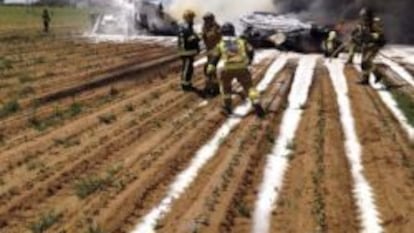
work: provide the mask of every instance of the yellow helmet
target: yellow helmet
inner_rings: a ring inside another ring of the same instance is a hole
[[[191,10],[186,10],[183,14],[183,19],[186,21],[192,21],[196,16],[195,12]]]

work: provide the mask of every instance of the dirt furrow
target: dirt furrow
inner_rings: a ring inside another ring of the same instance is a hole
[[[176,148],[169,151],[170,155],[174,157],[178,156],[178,158],[172,158],[170,165],[166,164],[162,165],[153,165],[159,169],[145,172],[146,175],[137,181],[136,185],[117,198],[101,215],[97,222],[102,224],[103,228],[109,232],[127,232],[130,228],[136,224],[140,216],[150,210],[153,205],[161,200],[165,194],[169,184],[180,171],[184,169],[194,154],[209,138],[212,134],[220,125],[225,119],[221,115],[219,122],[213,120],[215,126],[213,131],[210,127],[206,127],[208,134],[204,134],[204,130],[190,131],[191,137],[187,138],[173,147]],[[255,74],[256,77],[261,77],[267,66],[262,66]],[[218,114],[218,110],[214,110],[212,114]],[[211,120],[208,120],[209,124],[211,125]],[[260,79],[256,78],[256,82]]]
[[[10,163],[10,170],[2,171],[7,173],[2,177],[6,183],[2,188],[2,195],[0,199],[10,199],[19,187],[30,187],[37,182],[43,181],[52,175],[54,171],[57,171],[63,168],[69,163],[79,160],[78,155],[87,153],[99,148],[104,141],[110,137],[114,137],[126,130],[132,131],[134,126],[138,126],[154,115],[170,110],[187,102],[191,98],[178,98],[174,96],[159,103],[153,107],[149,106],[147,110],[135,113],[131,112],[121,112],[116,115],[106,115],[115,117],[115,124],[102,122],[99,118],[105,115],[99,115],[94,124],[84,130],[73,135],[69,135],[64,138],[55,138],[51,145],[43,151],[37,150],[35,154],[31,153],[24,154],[25,157],[20,160],[16,161],[14,165]],[[20,185],[16,186],[14,181],[17,176]],[[53,160],[48,156],[54,155]],[[72,145],[65,145],[65,140],[67,144],[72,143]],[[62,143],[56,141],[60,139]],[[42,169],[47,167],[47,170]]]
[[[86,210],[80,214],[77,208],[71,208],[71,211],[65,211],[68,221],[61,225],[56,227],[56,231],[63,230],[70,232],[80,228],[78,222],[87,219],[97,219],[100,212],[106,211],[106,208],[110,205],[112,200],[122,193],[128,186],[134,186],[134,183],[150,171],[154,172],[154,167],[166,166],[171,167],[176,160],[184,160],[181,156],[186,154],[182,152],[187,148],[184,148],[185,143],[194,142],[191,140],[201,140],[193,132],[197,134],[203,129],[202,137],[208,137],[209,133],[217,128],[221,119],[217,117],[217,111],[212,112],[210,107],[209,108],[188,110],[188,112],[182,111],[183,114],[182,119],[173,119],[170,115],[161,126],[155,128],[150,134],[145,136],[139,143],[135,143],[128,148],[125,155],[120,158],[116,157],[116,162],[124,161],[122,171],[113,179],[120,181],[124,188],[120,189],[115,186],[112,190],[107,191],[100,196],[97,194],[93,195],[92,200],[80,206]],[[82,228],[86,229],[89,227],[88,222],[83,222]],[[210,106],[217,108],[219,103],[216,101]],[[180,154],[175,153],[177,147],[181,147]],[[152,179],[157,179],[158,174],[153,176],[148,176]],[[179,169],[178,165],[173,169]],[[176,125],[181,125],[178,129]]]
[[[159,223],[159,232],[225,232],[229,225],[227,213],[236,208],[244,214],[249,214],[247,207],[242,202],[233,207],[233,200],[239,189],[243,189],[245,178],[252,173],[260,159],[272,145],[275,126],[279,120],[280,114],[269,113],[265,120],[258,120],[253,116],[249,116],[241,122],[242,127],[237,128],[223,144],[214,159],[207,164],[202,170],[192,186],[172,207],[172,209],[165,219]],[[289,86],[292,75],[292,70],[286,69],[280,73],[278,78],[270,85],[271,87],[263,97],[264,100],[271,100],[273,95],[283,98],[280,89]]]
[[[150,92],[154,89],[162,95],[170,89],[176,80],[176,64],[174,63],[153,74],[145,74],[137,76],[138,78],[134,80],[125,80],[110,87],[104,87],[84,92],[76,96],[60,100],[56,103],[55,101],[47,104],[44,104],[39,107],[33,107],[14,116],[1,121],[3,126],[2,131],[3,141],[8,143],[3,144],[9,148],[13,147],[18,143],[30,141],[34,137],[39,137],[39,134],[46,134],[47,129],[33,130],[37,126],[30,124],[31,120],[35,120],[40,121],[31,123],[42,123],[43,119],[47,123],[47,117],[61,118],[60,114],[64,114],[65,111],[74,116],[63,124],[66,124],[72,120],[80,117],[89,111],[96,111],[109,105],[114,104],[125,99],[138,94],[142,96]],[[150,84],[150,87],[143,86],[144,83]],[[151,75],[156,75],[157,78],[151,77]],[[81,109],[73,109],[77,106]],[[82,112],[72,112],[78,110]],[[62,128],[62,124],[57,124]],[[33,127],[28,129],[28,125]],[[27,133],[23,133],[26,129]]]
[[[80,52],[83,54],[92,54],[96,51],[113,49],[114,50],[121,50],[128,51],[134,48],[139,48],[141,44],[139,43],[113,44],[115,43],[96,43],[79,38],[67,40],[64,40],[60,38],[48,38],[48,40],[44,40],[42,41],[36,40],[33,42],[21,45],[16,44],[19,42],[14,42],[13,47],[4,46],[5,50],[1,53],[6,57],[4,58],[15,60],[22,56],[32,59],[33,58],[38,58],[42,56],[59,56],[63,54],[68,56],[75,55],[76,57],[76,52]],[[69,48],[73,48],[69,51],[67,49]]]
[[[187,102],[188,108],[198,110],[195,112],[184,110],[187,106],[176,106],[174,110],[165,112],[161,116],[152,118],[148,123],[140,126],[136,126],[137,136],[128,135],[127,139],[123,139],[126,135],[122,136],[124,146],[114,150],[105,145],[101,145],[106,149],[106,154],[101,154],[98,160],[91,160],[90,163],[83,165],[82,170],[78,171],[74,170],[71,174],[70,180],[66,180],[55,193],[51,193],[44,201],[42,199],[38,200],[37,208],[44,210],[53,209],[60,212],[64,212],[65,224],[56,228],[68,230],[67,231],[72,232],[71,228],[79,229],[76,223],[84,219],[84,215],[90,213],[92,217],[94,213],[98,213],[99,209],[104,207],[117,193],[122,191],[122,187],[117,185],[127,186],[134,181],[133,176],[140,173],[143,170],[151,168],[151,164],[162,158],[157,158],[156,153],[161,153],[162,149],[166,151],[178,141],[182,139],[186,132],[198,124],[196,122],[204,122],[209,109],[198,109],[195,107],[198,102]],[[114,166],[120,166],[121,171],[117,171],[116,174],[112,174],[111,178],[113,187],[112,190],[105,190],[104,195],[96,194],[91,194],[91,198],[80,199],[74,200],[75,192],[79,192],[79,189],[74,188],[78,182],[95,176],[102,177]],[[24,214],[28,222],[34,221],[41,213],[33,209],[28,209],[26,204]],[[168,143],[168,147],[163,149],[160,145],[167,143],[169,138],[176,139]],[[175,129],[177,125],[182,125],[179,129]],[[78,211],[84,208],[83,212]],[[14,228],[10,226],[9,230]],[[135,148],[139,148],[138,152]],[[74,225],[70,224],[74,221]]]
[[[384,65],[379,65],[376,70],[375,75],[383,80],[389,90],[402,92],[406,95],[407,95],[412,99],[414,100],[414,86],[411,85],[406,81],[402,78],[388,66]]]
[[[60,137],[54,137],[49,146],[45,146],[43,152],[39,147],[35,153],[24,153],[22,158],[13,162],[9,161],[9,166],[1,174],[8,173],[3,178],[7,181],[9,177],[12,181],[17,174],[21,173],[25,174],[29,172],[24,168],[32,163],[41,164],[45,167],[53,168],[52,164],[61,166],[65,164],[64,161],[73,161],[77,154],[81,154],[91,150],[99,145],[101,141],[110,136],[115,136],[114,133],[119,132],[121,129],[131,127],[131,122],[136,122],[135,125],[153,116],[175,108],[183,104],[186,105],[192,102],[197,103],[194,98],[182,95],[180,92],[168,92],[164,95],[160,95],[161,99],[157,102],[152,101],[151,105],[145,105],[147,109],[142,108],[135,112],[130,112],[125,110],[125,104],[130,104],[137,105],[142,98],[151,97],[152,91],[141,94],[147,94],[137,99],[131,98],[124,101],[116,109],[114,105],[105,113],[98,114],[94,113],[87,118],[95,117],[89,126],[84,125],[84,129],[79,129],[72,134],[66,133],[65,138],[70,137],[71,139],[78,138],[78,144],[71,145],[63,154],[61,148],[66,149],[64,145],[60,146],[56,141]],[[99,118],[106,114],[112,114],[118,118],[114,125],[104,125]],[[48,173],[43,172],[37,175],[44,179],[48,177]],[[6,184],[2,188],[5,192],[12,184]],[[51,160],[46,157],[50,154],[55,155],[55,158]],[[96,131],[102,132],[95,136]],[[21,177],[20,182],[26,180]],[[16,151],[11,150],[11,155]],[[15,160],[15,155],[10,158]],[[33,178],[31,175],[26,178]],[[92,135],[93,137],[88,139]],[[36,173],[37,171],[31,171]]]
[[[35,83],[34,88],[39,89],[41,93],[48,92],[67,86],[72,85],[76,83],[83,82],[92,76],[93,76],[114,70],[133,64],[136,64],[145,62],[165,56],[173,54],[172,51],[168,51],[168,49],[156,48],[158,49],[146,49],[144,57],[141,52],[140,56],[130,60],[117,61],[109,60],[104,63],[102,61],[96,64],[90,64],[85,68],[81,70],[73,70],[74,75],[68,75],[67,73],[62,75],[56,74],[52,77],[45,79],[44,77],[42,80]]]
[[[82,46],[72,45],[66,45],[74,48],[68,51],[63,51],[67,48],[62,48],[63,52],[58,50],[53,50],[53,53],[49,53],[52,51],[38,51],[31,56],[27,55],[26,54],[23,60],[21,52],[15,59],[9,58],[12,63],[13,69],[7,71],[5,77],[6,79],[20,73],[23,68],[26,71],[32,73],[42,68],[48,68],[48,64],[54,63],[58,69],[60,67],[74,68],[76,67],[76,62],[81,57],[84,61],[83,65],[93,62],[99,63],[102,59],[107,58],[108,55],[112,55],[112,57],[118,57],[133,52],[141,52],[146,48],[138,43],[134,48],[127,48],[112,46],[103,47],[88,43],[84,43]],[[59,52],[63,53],[65,55],[59,54]],[[146,49],[152,48],[151,47],[147,47]],[[61,70],[56,71],[61,73]],[[8,59],[7,56],[4,58]]]
[[[398,122],[392,115],[374,90],[369,87],[364,87],[354,84],[360,74],[353,67],[348,67],[345,71],[348,78],[348,82],[350,90],[350,96],[359,138],[363,147],[363,160],[365,173],[374,190],[376,202],[380,212],[383,226],[387,232],[411,232],[414,226],[413,216],[414,210],[414,149],[412,142],[409,142]]]
[[[72,164],[73,168],[71,168],[66,172],[62,173],[62,176],[54,175],[51,179],[47,179],[51,182],[42,182],[48,187],[48,192],[43,192],[46,191],[41,189],[43,188],[38,187],[39,192],[36,191],[38,198],[34,198],[32,194],[30,201],[31,200],[35,200],[39,202],[42,200],[42,196],[47,197],[55,195],[56,192],[65,193],[66,189],[57,183],[67,183],[70,181],[67,179],[74,179],[74,176],[78,176],[75,174],[81,174],[81,171],[88,170],[93,167],[93,163],[94,159],[90,158],[89,157],[90,161],[84,161],[91,165],[84,164],[82,163],[85,158],[78,162],[74,163],[81,163],[76,166]],[[105,145],[103,150],[102,148],[98,151],[107,151],[105,152],[111,151],[116,154],[122,148],[114,149],[110,150],[109,147],[113,146],[114,142],[110,142],[109,145]],[[130,141],[138,138],[131,136],[135,133],[131,131],[132,135],[128,134],[122,133],[119,139],[128,138],[128,141]],[[195,106],[189,102],[180,107],[176,106],[176,112],[180,112],[184,108],[188,107],[187,104]],[[97,166],[106,167],[102,165],[108,163],[106,155],[101,153],[100,158],[104,158],[107,160],[102,164],[98,162]],[[26,202],[21,209],[26,209],[31,210],[30,203]],[[169,118],[174,112],[165,113],[165,120]],[[123,142],[123,146],[129,146],[128,142]],[[71,174],[69,178],[63,174],[69,174],[69,170]],[[191,100],[189,99],[195,100],[195,98],[189,97],[185,99]],[[17,204],[21,203],[22,199],[16,201]],[[117,157],[112,157],[113,159],[117,159]],[[134,127],[137,128],[143,129],[140,127]],[[156,121],[155,119],[152,121]],[[99,157],[93,156],[97,158]],[[197,103],[197,101],[194,102]]]
[[[340,122],[339,109],[335,92],[329,79],[325,66],[320,77],[321,81],[321,89],[322,94],[318,97],[321,104],[318,110],[320,114],[318,125],[324,129],[318,133],[317,137],[323,140],[323,147],[319,149],[319,157],[323,151],[321,161],[317,161],[317,166],[323,166],[321,170],[323,172],[322,179],[322,183],[320,191],[325,201],[325,232],[335,232],[342,233],[359,232],[359,223],[357,217],[357,213],[352,191],[353,184],[350,167],[346,155],[344,147],[344,139],[343,130]]]
[[[9,151],[3,151],[1,159],[3,164],[9,159],[13,159],[10,161],[16,161],[20,155],[20,158],[25,151],[33,151],[33,147],[40,152],[44,148],[55,138],[67,137],[71,135],[75,135],[83,131],[84,128],[93,126],[97,124],[96,118],[101,115],[112,112],[121,112],[129,104],[135,104],[135,106],[147,106],[155,98],[157,99],[165,94],[172,94],[167,91],[171,89],[171,85],[179,81],[175,78],[168,82],[165,82],[163,77],[158,77],[161,79],[154,80],[154,79],[147,83],[147,80],[143,81],[143,89],[138,87],[132,91],[131,95],[128,95],[124,98],[110,104],[106,105],[101,109],[96,109],[93,112],[89,113],[83,118],[76,120],[53,131],[48,134],[44,134],[43,137],[38,136],[31,141],[25,140],[26,143],[13,148]],[[21,135],[25,139],[30,139],[29,135]],[[93,120],[93,125],[86,123],[86,122]],[[142,111],[146,109],[139,109]]]
[[[414,76],[414,64],[404,63],[405,64],[400,64],[402,65],[406,68],[409,73]]]
[[[27,77],[24,81],[29,83],[32,81],[42,81],[58,75],[66,73],[71,70],[76,70],[81,71],[94,65],[104,64],[107,60],[120,59],[122,55],[133,53],[138,53],[144,50],[158,50],[160,47],[151,46],[145,47],[138,44],[133,48],[118,49],[115,45],[107,47],[97,46],[86,42],[83,46],[78,48],[76,45],[67,45],[74,47],[74,50],[67,50],[62,52],[58,51],[49,51],[42,54],[41,52],[37,53],[32,57],[28,56],[24,56],[20,53],[15,59],[5,58],[6,60],[10,62],[11,68],[3,71],[4,79],[2,79],[2,83],[16,81],[16,77]],[[54,63],[54,71],[50,70],[50,63]],[[80,60],[82,60],[82,65],[78,64]]]
[[[8,96],[6,99],[14,98],[18,98],[21,103],[31,101],[33,97],[46,93],[53,92],[60,89],[80,83],[83,83],[98,75],[113,71],[118,70],[131,65],[143,63],[158,59],[164,56],[170,55],[173,53],[164,49],[151,49],[143,56],[127,61],[115,61],[114,58],[110,58],[104,63],[100,62],[95,65],[89,65],[85,68],[68,71],[69,73],[62,75],[55,73],[49,73],[46,71],[48,77],[37,79],[29,84],[20,85],[19,83],[11,84],[15,87],[8,87],[9,92],[4,94]]]
[[[315,80],[310,93],[310,97],[300,124],[295,139],[290,146],[293,151],[290,157],[290,167],[287,173],[276,209],[273,214],[271,232],[358,232],[358,226],[352,196],[352,182],[349,168],[345,153],[339,118],[339,112],[334,91],[325,67],[319,64],[315,72]]]
[[[22,193],[13,199],[9,200],[2,212],[2,215],[7,214],[8,217],[12,217],[20,211],[33,209],[33,204],[42,202],[45,198],[49,198],[53,196],[58,192],[66,191],[71,180],[75,179],[90,169],[101,164],[106,162],[109,158],[118,159],[114,156],[123,148],[129,145],[142,136],[158,123],[157,119],[162,116],[165,120],[175,113],[180,112],[184,106],[197,104],[199,102],[189,96],[181,100],[181,105],[173,105],[141,122],[134,125],[129,122],[124,120],[123,128],[109,130],[117,134],[106,134],[107,136],[99,134],[100,139],[96,140],[91,140],[96,148],[85,147],[79,154],[82,154],[82,157],[74,160],[69,163],[61,164],[65,165],[62,169],[58,169],[43,181],[36,183],[33,188],[29,186],[30,190]],[[193,99],[193,104],[191,104],[191,99]],[[101,129],[103,133],[106,129]]]

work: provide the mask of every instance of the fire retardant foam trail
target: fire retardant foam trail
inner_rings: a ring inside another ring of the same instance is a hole
[[[193,66],[196,67],[198,67],[206,64],[207,62],[207,57],[202,57],[204,58],[201,58],[194,62]]]
[[[387,65],[405,81],[414,87],[414,79],[413,77],[407,70],[397,63],[391,60],[386,58],[382,58],[381,61],[385,64]]]
[[[352,114],[351,105],[348,94],[348,88],[346,78],[344,72],[344,64],[339,61],[325,62],[329,71],[332,82],[337,95],[337,101],[339,106],[340,118],[345,137],[345,147],[347,156],[351,167],[351,171],[354,183],[354,188],[353,192],[360,215],[362,231],[364,233],[379,233],[383,232],[380,222],[379,215],[374,200],[371,186],[363,175],[362,154],[361,145],[357,136],[354,119]]]
[[[257,53],[254,59],[253,64],[258,64],[264,60],[267,59],[274,57],[277,53],[276,51],[270,50],[262,50]],[[207,57],[203,57],[194,62],[193,66],[196,67],[198,67],[206,64],[207,62]],[[218,67],[219,68],[220,68],[224,65],[223,64],[221,61]]]
[[[414,128],[409,124],[408,120],[402,111],[399,109],[398,104],[395,100],[392,95],[382,83],[376,83],[375,80],[375,76],[371,74],[370,79],[370,84],[377,92],[379,96],[383,102],[391,112],[396,119],[397,119],[401,126],[405,131],[410,139],[414,141]],[[360,66],[356,65],[355,67],[358,71],[362,72]],[[361,59],[360,55],[357,59],[357,61]]]
[[[398,121],[403,129],[405,130],[409,138],[413,141],[414,141],[414,127],[413,127],[409,124],[408,120],[402,111],[399,109],[398,104],[395,100],[390,92],[386,90],[386,87],[381,83],[375,83],[375,76],[371,74],[370,78],[370,82],[371,86],[375,89],[383,102],[391,112]]]
[[[268,155],[267,162],[264,173],[264,180],[260,187],[253,218],[253,233],[269,233],[271,213],[278,197],[279,192],[281,188],[284,174],[288,166],[288,155],[292,152],[289,148],[289,145],[293,140],[303,112],[302,107],[307,101],[310,88],[313,79],[314,71],[318,57],[314,55],[309,55],[301,58],[293,82],[291,91],[288,98],[289,105],[284,114],[281,125],[280,134],[270,155]]]
[[[154,233],[157,222],[165,216],[169,211],[174,201],[180,197],[196,178],[198,173],[207,162],[215,156],[222,142],[241,121],[243,117],[247,115],[252,109],[251,103],[245,102],[239,106],[234,110],[234,114],[241,117],[232,117],[226,120],[226,121],[216,133],[210,141],[198,150],[190,164],[184,171],[179,174],[171,185],[167,194],[162,201],[145,216],[143,217],[142,222],[138,224],[132,232],[133,233]],[[259,85],[262,91],[268,87],[277,74],[284,66],[287,62],[287,56],[281,56],[272,64],[267,73]]]

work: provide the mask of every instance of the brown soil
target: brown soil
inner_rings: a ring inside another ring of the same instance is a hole
[[[413,64],[406,63],[402,64],[407,70],[409,72],[414,76],[414,64]]]
[[[360,142],[363,146],[363,164],[365,169],[365,173],[373,189],[375,200],[380,212],[384,228],[388,232],[412,232],[414,225],[414,178],[413,174],[414,154],[414,149],[412,142],[409,142],[396,119],[391,114],[386,107],[381,101],[375,90],[367,87],[363,87],[359,86],[355,83],[359,74],[355,69],[348,67],[346,73],[350,90],[350,96]]]
[[[297,136],[292,146],[294,151],[290,158],[290,166],[285,178],[284,184],[272,220],[272,232],[358,232],[355,209],[353,205],[352,194],[352,181],[350,176],[348,163],[345,155],[338,108],[336,101],[336,96],[325,67],[319,64],[315,73],[315,78],[307,105],[297,132]]]
[[[17,98],[23,104],[21,110],[0,118],[0,232],[14,233],[33,232],[35,224],[42,225],[47,220],[54,220],[43,232],[86,232],[127,233],[155,206],[164,198],[175,177],[187,167],[197,151],[211,138],[227,118],[220,112],[221,98],[203,100],[198,92],[184,93],[179,89],[180,63],[176,61],[142,72],[132,74],[92,88],[79,88],[73,95],[54,99],[34,108],[31,102],[33,98],[74,86],[83,86],[88,81],[114,70],[169,56],[174,53],[174,48],[150,43],[136,42],[115,44],[104,42],[95,44],[61,35],[57,37],[20,37],[12,40],[2,37],[0,52],[13,66],[9,69],[0,71],[0,97],[3,104],[17,97],[9,94],[20,90],[25,86],[35,87],[35,92]],[[344,139],[335,92],[325,67],[319,61],[314,77],[314,82],[292,148],[290,163],[271,223],[271,232],[290,232],[349,233],[361,231],[353,193],[353,182],[344,147]],[[180,198],[175,200],[170,211],[157,224],[157,233],[251,233],[252,216],[263,174],[266,158],[273,146],[298,60],[292,59],[264,93],[263,104],[269,111],[265,119],[259,120],[252,113],[245,117],[223,142],[215,156],[202,168],[194,181]],[[346,72],[357,131],[363,150],[364,172],[373,188],[374,196],[386,232],[410,233],[414,227],[414,146],[373,89],[356,85],[358,71],[348,66]],[[268,59],[253,67],[254,84],[260,81],[270,64]],[[194,85],[200,90],[205,84],[202,67],[196,67]],[[47,75],[51,63],[56,68]],[[32,78],[23,77],[23,73],[30,73]],[[242,101],[238,96],[235,105]]]
[[[131,205],[126,204],[124,198],[120,197],[120,203],[115,203],[115,208],[122,208],[122,212],[121,214],[113,209],[114,207],[107,209],[108,213],[104,214],[103,221],[105,228],[111,231],[115,230],[115,232],[127,232],[139,221],[139,217],[147,212],[157,203],[163,198],[168,188],[168,184],[172,182],[178,172],[183,170],[186,166],[188,161],[202,145],[206,143],[208,139],[212,136],[214,131],[208,136],[201,134],[205,138],[201,141],[188,142],[183,144],[184,148],[179,148],[178,150],[181,156],[190,156],[185,159],[186,163],[175,167],[174,171],[169,171],[169,169],[159,169],[151,172],[159,173],[159,171],[166,171],[159,174],[151,174],[151,177],[158,177],[162,180],[162,184],[153,184],[150,188],[151,193],[144,193],[148,191],[142,188],[142,184],[136,186],[137,188],[141,187],[139,191],[135,189],[133,199],[129,202],[139,202],[131,206],[136,208],[130,212],[124,207]],[[258,66],[255,79],[255,84],[260,80],[261,76],[268,66],[268,62]],[[116,220],[121,218],[124,213],[126,218],[124,223]],[[151,181],[143,181],[143,182],[152,184],[157,179],[151,179]],[[217,114],[220,115],[216,110],[212,112],[217,119]],[[190,135],[190,138],[197,139],[198,137],[194,135]],[[197,135],[204,131],[196,131],[195,134]],[[224,119],[220,116],[220,122],[223,123]],[[175,155],[172,151],[171,155]],[[174,166],[170,164],[169,167]],[[114,216],[115,212],[117,216]]]
[[[280,114],[269,113],[266,119],[260,121],[254,116],[249,116],[241,122],[242,127],[238,127],[223,143],[222,147],[217,154],[202,170],[192,186],[186,192],[173,206],[166,218],[159,223],[160,227],[159,232],[228,232],[235,227],[234,222],[234,218],[246,218],[250,213],[250,207],[242,203],[235,203],[240,191],[248,189],[250,177],[256,170],[262,170],[262,167],[257,167],[263,156],[269,149],[273,142],[273,135],[280,118]],[[280,92],[282,85],[289,85],[291,79],[292,69],[286,68],[271,85],[271,87],[265,94],[263,99],[266,100],[273,96],[284,95]],[[246,211],[244,216],[240,216],[241,211]],[[247,208],[244,210],[239,208]],[[238,216],[234,216],[235,212]]]
[[[124,95],[103,107],[91,108],[93,110],[66,124],[40,136],[33,136],[23,145],[6,149],[1,159],[9,166],[2,168],[4,183],[0,191],[0,200],[3,204],[0,209],[1,227],[9,232],[23,232],[30,223],[37,221],[43,212],[54,211],[62,214],[60,220],[66,223],[57,225],[50,230],[74,232],[82,228],[87,229],[90,225],[89,219],[107,219],[108,215],[114,214],[113,207],[129,201],[135,203],[138,189],[148,200],[157,199],[167,185],[178,172],[184,168],[197,149],[202,146],[220,125],[224,118],[219,112],[220,99],[214,99],[205,107],[200,107],[201,101],[195,93],[185,94],[178,90],[179,79],[177,72],[166,76],[161,73],[158,79],[150,78],[151,73],[132,89],[126,87]],[[76,197],[74,188],[81,180],[106,177],[111,173],[111,181],[84,199]],[[134,208],[130,214],[125,208],[125,215],[117,214],[113,221],[105,221],[105,227],[111,228],[114,223],[117,229],[120,223],[114,220],[125,218],[125,222],[135,214]],[[200,89],[203,85],[201,67],[197,69],[195,83]],[[269,62],[258,67],[258,74],[264,72]],[[115,118],[106,123],[101,118],[109,115]],[[158,192],[147,194],[156,187]],[[127,110],[126,106],[132,105],[133,109]],[[23,225],[20,216],[25,216]],[[97,100],[91,97],[90,101]],[[57,139],[63,140],[57,143]]]

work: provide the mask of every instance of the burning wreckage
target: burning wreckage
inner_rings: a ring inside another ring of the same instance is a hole
[[[318,53],[323,52],[323,42],[328,36],[333,27],[325,26],[321,26],[314,24],[301,21],[294,14],[281,15],[265,12],[255,12],[255,13],[242,17],[240,21],[244,29],[243,36],[255,47],[263,47],[268,48],[275,47],[281,50],[293,51],[305,53]]]
[[[163,5],[159,1],[149,0],[144,1],[136,1],[124,2],[122,5],[110,6],[110,11],[95,16],[93,20],[94,22],[93,33],[98,34],[111,34],[134,35],[140,34],[142,35],[175,36],[178,31],[178,25],[176,20],[170,15],[164,12]]]
[[[282,50],[293,51],[305,53],[318,53],[323,52],[322,44],[333,27],[325,27],[302,21],[292,14],[282,15],[266,12],[254,12],[239,19],[238,25],[243,37],[251,43],[255,48],[276,48]],[[116,8],[109,13],[100,15],[96,17],[93,32],[95,33],[133,35],[175,36],[178,31],[178,25],[176,20],[170,15],[164,11],[163,6],[159,1],[153,0],[147,0],[133,2],[121,7]]]

